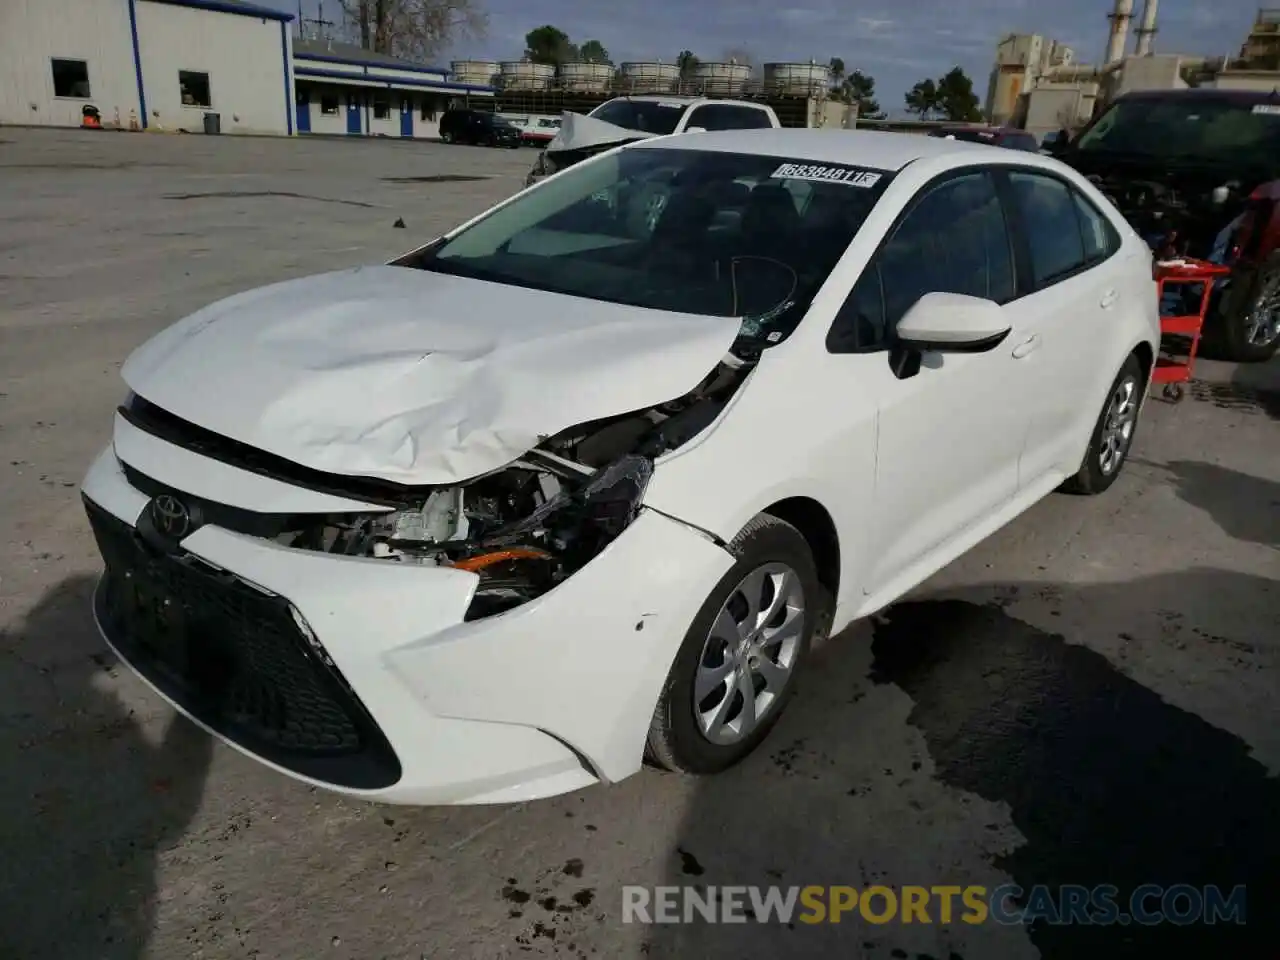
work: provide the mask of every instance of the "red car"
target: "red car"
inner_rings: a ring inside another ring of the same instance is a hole
[[[1039,146],[1035,137],[1027,131],[1015,128],[969,125],[957,125],[938,128],[930,132],[929,136],[973,142],[985,143],[1010,149],[1038,152]]]

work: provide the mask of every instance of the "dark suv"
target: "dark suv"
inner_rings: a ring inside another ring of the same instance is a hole
[[[454,109],[444,112],[439,125],[440,138],[447,143],[464,143],[488,146],[518,148],[522,141],[520,129],[492,113],[468,109]]]
[[[1205,328],[1205,353],[1236,362],[1264,362],[1280,349],[1280,93],[1200,88],[1130,93],[1115,99],[1073,142],[1052,144],[1051,153],[1089,177],[1148,241],[1158,257],[1189,256],[1228,264],[1233,272],[1217,292]]]
[[[929,136],[984,143],[1012,149],[1037,152],[1039,148],[1036,138],[1031,134],[1016,128],[968,125],[943,126],[930,132]]]

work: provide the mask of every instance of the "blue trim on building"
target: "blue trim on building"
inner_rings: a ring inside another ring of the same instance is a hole
[[[286,24],[295,20],[294,15],[272,8],[245,3],[230,3],[223,0],[145,0],[145,1],[216,12],[255,17],[255,18],[276,20]]]
[[[421,81],[404,78],[391,78],[381,77],[366,73],[358,75],[336,71],[314,69],[302,67],[294,70],[295,78],[317,78],[361,81],[361,85],[367,82],[374,82],[385,85],[389,88],[398,85],[435,89],[441,92],[478,92],[493,93],[495,88],[489,86],[461,84],[444,81]]]
[[[291,81],[290,72],[291,65],[289,53],[288,28],[286,21],[281,21],[280,25],[284,90],[285,97],[284,106],[285,106],[288,136],[294,136],[294,103],[296,94],[294,85]]]
[[[148,125],[148,120],[137,24],[136,0],[128,0],[128,8],[131,33],[131,37],[139,104],[140,121],[142,129],[146,129]]]
[[[295,53],[295,59],[346,64],[354,66],[371,67],[377,69],[390,69],[411,72],[438,75],[446,79],[452,72],[446,68],[427,66],[407,65],[399,65],[354,59],[333,55],[316,54],[307,52]]]

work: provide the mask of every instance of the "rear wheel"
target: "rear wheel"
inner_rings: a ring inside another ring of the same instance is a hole
[[[739,558],[712,591],[693,622],[677,654],[652,719],[646,752],[649,759],[670,770],[696,774],[718,773],[740,761],[764,740],[793,694],[796,675],[804,663],[820,613],[822,593],[810,547],[795,526],[763,514],[749,523],[729,547]]]
[[[1275,251],[1261,266],[1251,273],[1242,273],[1234,277],[1223,298],[1221,310],[1206,332],[1206,354],[1227,361],[1249,363],[1265,362],[1273,357],[1280,348],[1280,251]]]
[[[1136,431],[1138,413],[1146,384],[1140,364],[1135,356],[1130,355],[1111,386],[1092,435],[1087,452],[1077,474],[1062,485],[1063,492],[1084,495],[1094,495],[1104,492],[1113,484],[1123,469]]]
[[[456,141],[453,133],[449,132],[442,132],[440,136],[442,141],[447,144],[452,144]]]

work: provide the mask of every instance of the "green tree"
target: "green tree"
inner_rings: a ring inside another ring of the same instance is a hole
[[[594,63],[609,64],[613,63],[606,48],[598,39],[588,39],[580,46],[578,53],[581,60]]]
[[[855,69],[847,75],[843,82],[844,94],[843,101],[858,105],[858,117],[873,117],[881,114],[881,108],[875,98],[875,81],[873,77]]]
[[[846,94],[845,83],[847,76],[846,65],[841,57],[832,57],[829,62],[830,97],[839,101],[846,101]]]
[[[926,119],[940,107],[938,87],[932,78],[918,82],[905,95],[905,105],[908,112],[916,114],[919,119]]]
[[[543,25],[528,32],[525,38],[526,44],[525,57],[532,62],[546,64],[557,65],[577,59],[578,51],[565,32],[552,25]]]
[[[686,49],[680,52],[675,60],[680,72],[680,79],[683,81],[691,81],[695,79],[700,62],[699,58],[691,51]]]
[[[957,66],[940,78],[936,86],[936,109],[944,115],[947,120],[958,122],[976,122],[982,119],[978,96],[974,93],[972,80],[967,76],[961,67]]]

